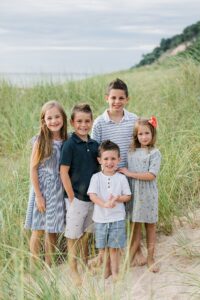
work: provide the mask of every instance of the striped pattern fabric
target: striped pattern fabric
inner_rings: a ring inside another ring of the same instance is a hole
[[[64,231],[65,209],[64,196],[64,192],[61,181],[59,171],[60,149],[61,151],[62,141],[53,141],[53,151],[52,156],[39,165],[38,172],[40,188],[44,198],[46,202],[46,209],[45,213],[40,213],[37,209],[35,199],[35,195],[34,191],[33,186],[31,186],[29,195],[29,199],[26,217],[25,226],[26,229],[37,230],[43,230],[50,233],[58,233]]]
[[[121,167],[127,166],[127,156],[129,147],[132,140],[133,133],[133,129],[136,119],[137,121],[137,117],[135,114],[131,113],[124,109],[124,115],[122,119],[119,123],[116,123],[110,119],[110,118],[107,111],[106,111],[101,115],[95,119],[92,130],[92,134],[91,135],[93,139],[100,143],[103,141],[108,139],[116,143],[120,147],[120,151],[121,161],[118,166]]]

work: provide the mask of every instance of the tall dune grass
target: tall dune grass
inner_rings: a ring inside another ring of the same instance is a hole
[[[24,232],[23,225],[27,204],[29,184],[29,163],[30,149],[28,141],[38,132],[39,114],[42,104],[51,99],[58,99],[64,106],[69,117],[72,105],[78,102],[88,102],[92,106],[95,117],[102,113],[107,106],[104,99],[105,87],[114,78],[119,77],[128,84],[130,95],[128,109],[138,115],[147,116],[155,115],[158,119],[159,124],[157,145],[162,153],[162,162],[161,171],[158,178],[159,196],[159,219],[158,228],[166,233],[171,233],[174,216],[186,215],[189,211],[199,207],[200,185],[199,178],[200,168],[200,67],[190,60],[176,62],[128,71],[71,82],[62,85],[46,84],[37,85],[31,88],[24,89],[18,88],[4,82],[0,83],[0,102],[1,106],[0,129],[0,188],[1,192],[0,197],[0,299],[85,299],[98,299],[96,291],[102,295],[99,299],[119,299],[121,294],[117,292],[117,287],[107,294],[104,285],[100,283],[94,288],[93,278],[88,284],[90,291],[80,291],[72,288],[68,281],[64,286],[62,279],[60,283],[52,270],[51,279],[37,274],[33,277],[34,284],[28,283],[27,274],[29,274],[29,256],[28,247],[29,233]],[[69,298],[64,297],[63,290],[68,290]]]

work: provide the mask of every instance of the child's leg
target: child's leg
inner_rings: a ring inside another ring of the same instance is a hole
[[[117,248],[109,248],[110,260],[111,271],[113,279],[115,282],[118,278],[119,270],[119,259],[120,261],[119,257],[120,257],[119,253],[119,249]]]
[[[41,244],[41,238],[44,233],[44,231],[42,230],[33,230],[31,235],[30,242],[31,261],[31,269],[33,266],[38,261],[39,257],[40,250]]]
[[[76,198],[75,197],[73,201],[69,206],[67,211],[66,220],[66,226],[65,235],[68,239],[68,256],[69,266],[71,271],[70,275],[71,275],[76,285],[80,285],[81,284],[81,280],[80,276],[78,272],[78,257],[77,259],[80,243],[80,239],[84,234],[85,230],[85,226],[84,226],[86,218],[87,218],[88,212],[89,207],[94,204],[89,202],[85,202]],[[86,251],[87,237],[83,247],[84,251]]]
[[[104,272],[104,279],[106,279],[112,274],[111,271],[110,256],[109,249],[107,248],[103,249],[100,249],[101,256],[103,261],[101,262],[103,262]]]
[[[50,233],[46,232],[45,235],[45,261],[50,267],[53,261],[53,255],[55,251],[56,241],[57,237],[56,233]]]
[[[100,250],[99,248],[97,256],[95,257],[91,263],[90,262],[89,268],[93,269],[101,267],[103,263],[104,259],[104,252],[101,248]]]
[[[88,244],[89,239],[91,236],[94,230],[94,224],[92,219],[93,215],[94,206],[93,203],[89,203],[91,202],[83,204],[85,205],[84,209],[86,214],[85,215],[85,219],[82,227],[84,232],[82,237],[81,240],[81,249],[80,247],[81,252],[81,256],[84,263],[87,264],[88,262],[89,251]]]
[[[135,222],[137,223],[132,224],[132,236],[130,246],[130,261],[131,265],[136,265],[134,264],[141,265],[142,265],[146,263],[146,260],[143,255],[141,251],[140,245],[142,237],[142,223],[141,223]]]
[[[104,251],[101,249],[99,249],[98,258],[97,263],[97,267],[100,267],[103,263],[104,255]]]
[[[141,243],[138,247],[137,251],[133,260],[132,266],[136,265],[141,266],[145,265],[147,263],[147,259],[146,258],[143,254],[141,248]]]
[[[68,259],[70,270],[71,271],[70,274],[76,286],[77,285],[81,285],[82,282],[80,276],[78,272],[77,260],[78,250],[78,239],[69,239],[68,237],[67,241],[68,249]]]
[[[80,256],[84,264],[87,265],[88,261],[89,252],[88,249],[88,244],[89,238],[91,234],[86,232],[85,232],[83,236],[81,238],[79,242],[80,252]]]
[[[156,237],[156,224],[147,224],[147,223],[145,224],[147,239],[147,251],[148,249],[147,263],[149,270],[153,272],[158,272],[159,270],[159,269],[158,265],[155,265],[154,256],[155,247]]]

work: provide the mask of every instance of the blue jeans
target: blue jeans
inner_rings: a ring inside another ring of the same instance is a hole
[[[95,232],[96,248],[104,249],[105,248],[124,248],[126,244],[126,227],[125,220],[120,220],[122,221],[118,221],[107,223],[95,223]]]

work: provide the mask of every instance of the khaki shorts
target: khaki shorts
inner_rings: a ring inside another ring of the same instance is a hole
[[[80,200],[76,198],[75,197],[71,203],[68,199],[69,198],[65,198],[66,206],[67,210],[66,217],[66,223],[65,236],[70,239],[78,239],[86,232],[92,233],[93,231],[93,220],[92,222],[93,210],[94,206],[92,202],[88,202]]]

